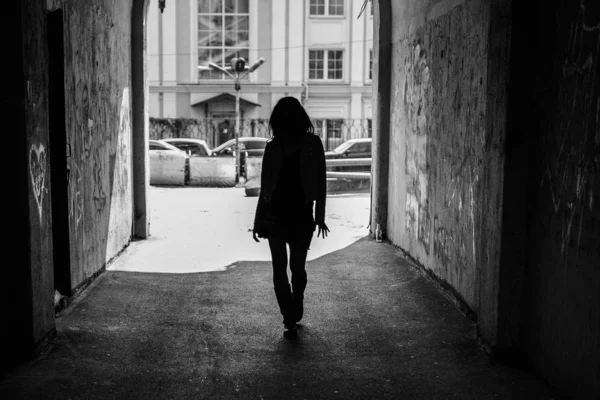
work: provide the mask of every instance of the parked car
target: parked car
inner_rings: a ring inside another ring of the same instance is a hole
[[[184,185],[186,181],[187,163],[188,156],[185,152],[170,144],[159,140],[149,140],[150,176],[150,184],[159,185]]]
[[[260,137],[239,137],[240,152],[240,172],[241,176],[246,176],[245,160],[246,154],[250,157],[263,157],[268,139]],[[231,139],[212,150],[212,156],[235,156],[236,147],[236,143],[235,139]]]
[[[334,149],[335,150],[325,152],[326,159],[362,158],[372,158],[372,138],[362,138],[360,139],[351,139],[343,143]],[[328,170],[335,171],[371,171],[371,165],[367,166],[356,166],[334,167],[328,167]]]
[[[243,154],[247,152],[249,157],[258,156],[262,156],[264,153],[268,139],[260,137],[240,137],[239,140],[240,149]],[[236,139],[231,139],[212,149],[212,156],[234,156],[236,149]]]
[[[211,156],[211,151],[207,144],[204,140],[188,138],[168,138],[166,139],[162,139],[161,141],[172,145],[185,152],[190,156]]]

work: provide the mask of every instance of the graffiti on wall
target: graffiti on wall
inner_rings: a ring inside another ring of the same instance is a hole
[[[551,155],[545,167],[540,184],[541,189],[547,187],[552,211],[562,220],[559,241],[560,250],[566,261],[570,248],[574,249],[577,254],[580,250],[582,233],[586,219],[585,213],[591,213],[595,202],[594,191],[598,183],[597,176],[600,171],[600,97],[597,90],[599,78],[600,23],[586,12],[585,2],[581,1],[578,14],[569,27],[570,36],[567,51],[564,52],[564,60],[559,61],[562,68],[561,95],[558,105],[561,115],[559,129],[556,130],[558,142],[546,142],[546,147],[551,147]]]
[[[43,144],[32,145],[29,154],[29,168],[34,197],[38,208],[40,222],[41,224],[42,218],[43,202],[44,194],[47,190],[45,186],[45,180],[47,164],[45,148]]]
[[[71,202],[69,211],[70,213],[70,219],[75,222],[75,235],[77,236],[78,232],[78,228],[81,220],[83,216],[83,199],[81,195],[81,171],[77,163],[75,163],[72,175],[71,184],[74,188],[74,191],[71,197]]]
[[[406,80],[404,86],[404,102],[405,118],[410,133],[407,137],[405,165],[405,171],[407,178],[406,200],[405,204],[406,228],[407,232],[415,237],[423,246],[424,252],[429,253],[431,230],[431,220],[429,215],[428,192],[429,181],[428,176],[427,143],[427,120],[429,101],[430,78],[426,52],[417,41],[412,45],[403,65],[406,71]]]
[[[472,256],[472,261],[476,260],[477,251],[476,234],[476,218],[478,207],[475,194],[479,178],[477,167],[467,167],[463,166],[457,169],[450,168],[452,178],[446,183],[444,198],[445,213],[453,216],[454,224],[443,223],[437,214],[434,219],[434,235],[433,252],[444,266],[454,262],[464,265],[469,262],[467,255]]]

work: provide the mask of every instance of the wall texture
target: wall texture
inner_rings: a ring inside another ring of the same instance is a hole
[[[390,240],[403,249],[468,306],[477,322],[480,336],[497,354],[516,356],[569,398],[598,398],[600,394],[600,263],[600,210],[598,206],[600,158],[600,3],[584,0],[575,2],[551,1],[518,2],[507,0],[405,0],[391,2],[393,17],[390,108],[391,112],[387,234]]]
[[[71,280],[74,288],[97,272],[129,242],[132,230],[131,121],[131,19],[132,1],[119,1],[113,2],[97,0],[91,3],[72,0],[65,0],[61,3],[65,11],[65,77],[67,136],[72,148],[72,157],[68,160],[71,171],[69,194],[70,229],[71,233]]]
[[[27,184],[29,225],[28,233],[29,265],[26,264],[27,257],[19,258],[14,268],[28,268],[28,283],[23,282],[26,286],[19,288],[29,295],[28,303],[22,310],[22,321],[32,329],[27,333],[29,350],[54,329],[53,294],[54,290],[53,271],[51,200],[50,185],[50,164],[47,109],[48,105],[48,54],[46,40],[44,7],[35,1],[22,1],[24,86],[25,92],[25,149],[20,149],[24,154],[27,161],[26,180]]]
[[[570,2],[554,1],[515,6],[514,43],[528,38],[529,46],[513,56],[512,66],[534,64],[536,68],[523,71],[521,81],[527,85],[520,85],[519,96],[532,100],[527,104],[516,102],[511,108],[514,120],[527,122],[524,129],[515,129],[513,143],[518,144],[526,137],[527,165],[516,164],[523,171],[527,171],[528,205],[526,216],[528,230],[525,262],[522,345],[529,359],[537,371],[567,394],[577,398],[600,398],[600,392],[600,262],[600,45],[600,6],[599,2],[579,0]],[[529,21],[537,21],[533,31],[537,33],[532,37],[527,33],[532,31]]]
[[[485,143],[487,68],[488,7],[484,1],[472,0],[468,1],[392,2],[394,18],[392,73],[392,99],[388,236],[455,291],[473,310],[477,310],[476,260],[481,248],[477,233],[482,211],[481,206],[482,157]]]

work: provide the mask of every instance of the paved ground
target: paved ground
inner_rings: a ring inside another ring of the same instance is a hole
[[[553,399],[542,383],[524,372],[491,363],[476,343],[473,324],[458,311],[391,246],[364,238],[345,248],[308,262],[309,283],[306,294],[305,317],[297,341],[285,341],[271,283],[270,263],[241,261],[224,271],[178,274],[107,271],[57,319],[58,335],[47,354],[15,370],[0,383],[0,399],[104,399],[123,398],[162,399],[461,399]],[[139,262],[134,254],[129,260],[133,263]]]
[[[239,261],[270,261],[270,255],[267,241],[262,241],[257,244],[248,230],[252,228],[258,197],[246,197],[244,188],[200,188],[196,187],[170,188],[151,187],[150,194],[151,236],[149,240],[132,243],[125,253],[110,266],[109,270],[148,272],[186,273],[225,270]],[[368,234],[370,195],[366,193],[330,195],[327,200],[327,223],[331,233],[326,240],[314,239],[308,259],[314,259],[347,246]]]

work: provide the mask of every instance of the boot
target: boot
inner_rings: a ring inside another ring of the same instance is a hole
[[[294,294],[292,296],[292,308],[295,321],[296,322],[300,322],[303,316],[303,296]]]

